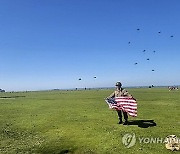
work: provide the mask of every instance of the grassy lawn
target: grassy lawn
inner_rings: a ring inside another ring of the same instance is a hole
[[[137,89],[127,89],[138,101],[138,117],[128,119],[132,121],[131,125],[127,126],[117,124],[118,121],[117,112],[110,110],[104,100],[113,90],[97,90],[75,91],[60,91],[16,93],[0,93],[0,153],[4,154],[23,153],[45,153],[49,154],[53,153],[57,154],[64,153],[132,153],[157,153],[164,154],[173,152],[166,150],[164,143],[150,143],[140,142],[138,138],[165,138],[167,135],[174,134],[180,137],[180,91],[168,91],[168,89],[162,88],[163,89],[158,88],[150,89],[141,88]],[[122,138],[126,133],[135,134],[136,138],[136,144],[128,149],[122,142]],[[142,123],[141,119],[145,121],[153,120],[156,125],[152,125],[148,123]]]

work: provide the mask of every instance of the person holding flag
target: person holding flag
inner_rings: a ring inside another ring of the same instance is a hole
[[[115,86],[116,86],[116,90],[108,97],[106,99],[107,104],[108,102],[109,108],[114,109],[116,110],[118,114],[119,122],[118,124],[128,125],[128,113],[131,116],[136,117],[137,115],[137,103],[135,99],[133,97],[126,89],[122,88],[122,86],[121,82],[117,82]],[[122,117],[122,112],[124,117],[125,122],[123,124]]]

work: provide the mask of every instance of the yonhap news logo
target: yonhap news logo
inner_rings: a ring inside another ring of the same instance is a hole
[[[129,148],[135,145],[136,141],[136,138],[135,133],[131,134],[127,133],[129,134],[125,134],[122,139],[122,143],[128,148]]]
[[[141,144],[166,144],[166,147],[173,146],[174,148],[175,144],[177,146],[176,150],[179,150],[180,148],[180,138],[178,138],[178,137],[174,135],[170,135],[165,138],[157,137],[136,137],[135,133],[129,133],[125,134],[122,138],[122,142],[126,148],[134,147],[133,146],[137,143],[135,142],[139,142]]]

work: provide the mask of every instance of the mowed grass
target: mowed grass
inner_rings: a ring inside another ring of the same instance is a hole
[[[104,100],[104,98],[110,95],[114,90],[97,90],[75,91],[60,91],[38,92],[16,93],[0,93],[0,153],[6,153],[10,154],[17,153],[48,153],[46,154],[75,153],[79,154],[88,153],[95,153],[99,154],[104,153],[161,153],[173,153],[170,151],[166,150],[164,143],[145,143],[147,142],[140,143],[139,138],[165,138],[167,135],[174,134],[180,137],[180,91],[169,91],[165,88],[156,88],[152,89],[141,88],[137,89],[127,89],[138,101],[138,117],[134,118],[130,117],[129,120],[154,120],[157,126],[142,127],[135,124],[127,126],[117,125],[118,119],[116,111],[110,110]],[[128,149],[122,142],[122,137],[128,133],[136,135],[136,144]]]

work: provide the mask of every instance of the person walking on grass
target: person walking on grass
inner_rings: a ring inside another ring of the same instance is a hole
[[[109,99],[115,99],[115,97],[122,97],[133,98],[131,94],[129,94],[127,90],[123,88],[122,89],[122,85],[121,82],[118,82],[114,85],[116,86],[116,90],[108,97],[106,98]],[[127,112],[126,112],[122,110],[117,110],[117,112],[119,120],[118,124],[122,124],[122,122],[124,126],[125,125],[128,125],[128,116]],[[122,119],[122,112],[124,117],[125,122],[123,123]]]

